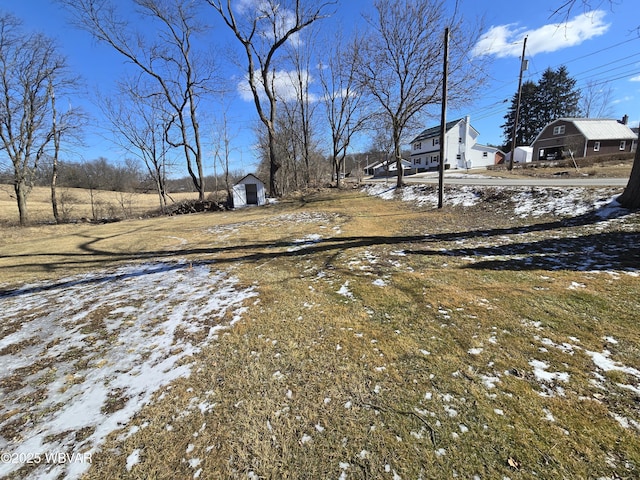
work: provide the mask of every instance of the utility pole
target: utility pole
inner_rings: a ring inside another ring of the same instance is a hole
[[[508,169],[510,172],[513,168],[516,145],[516,138],[519,119],[519,112],[521,100],[522,81],[523,73],[527,68],[526,65],[525,55],[527,40],[528,37],[524,37],[524,41],[522,55],[520,68],[518,88],[517,94],[517,98],[514,122],[512,136],[510,161],[509,162]]]
[[[445,28],[444,41],[443,81],[442,102],[440,134],[440,150],[439,173],[439,181],[438,204],[439,209],[443,207],[444,190],[445,148],[446,120],[447,98],[448,65],[449,27]]]

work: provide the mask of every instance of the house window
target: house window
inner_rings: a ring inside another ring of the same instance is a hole
[[[483,158],[487,158],[488,156],[488,152],[483,152]]]
[[[623,140],[619,142],[621,143],[620,144],[619,149],[620,151],[624,151],[626,147],[626,142],[627,141]]]
[[[565,132],[565,125],[558,125],[560,126],[555,126],[553,129],[553,134],[556,135],[563,135]]]
[[[601,142],[597,141],[593,143],[595,144],[594,145],[593,150],[597,152],[598,151],[600,150],[600,143]]]
[[[433,141],[433,146],[439,145],[439,138],[434,138]]]
[[[414,150],[418,150],[421,149],[421,142],[414,144]]]

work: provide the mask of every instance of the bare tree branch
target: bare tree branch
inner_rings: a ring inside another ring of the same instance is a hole
[[[77,84],[77,79],[70,75],[65,59],[59,55],[55,43],[41,34],[23,32],[20,21],[10,15],[0,16],[0,150],[4,150],[11,161],[13,168],[13,180],[21,225],[26,225],[29,220],[27,205],[27,198],[33,184],[33,180],[43,158],[50,153],[52,141],[55,145],[54,151],[59,151],[61,136],[74,128],[80,128],[82,122],[74,109],[69,109],[64,116],[58,117],[53,99],[54,92],[66,93]]]
[[[366,17],[370,30],[369,36],[363,41],[362,61],[359,71],[363,86],[375,100],[391,129],[398,175],[397,186],[402,186],[402,169],[401,146],[405,129],[416,125],[416,121],[429,115],[429,108],[441,104],[443,34],[445,25],[449,25],[453,47],[450,54],[449,69],[450,83],[456,87],[451,89],[448,101],[452,104],[461,104],[468,100],[482,83],[485,76],[477,63],[480,59],[470,59],[468,54],[477,40],[481,29],[463,29],[462,19],[446,17],[445,1],[375,0],[375,15]],[[442,32],[435,29],[434,25],[443,26]]]
[[[276,107],[277,98],[273,83],[274,74],[273,61],[280,48],[305,28],[325,17],[324,11],[336,1],[328,1],[304,8],[302,0],[294,0],[290,3],[273,0],[264,0],[252,12],[243,12],[240,20],[232,7],[232,1],[228,0],[223,5],[223,0],[207,0],[242,45],[246,58],[246,74],[258,116],[266,128],[268,138],[270,170],[270,190],[272,195],[278,196],[282,194],[277,183],[276,174],[282,165],[276,151],[276,131],[275,126],[277,114]]]
[[[197,20],[201,14],[196,3],[179,0],[133,0],[144,19],[158,22],[157,38],[149,41],[128,21],[124,18],[111,0],[59,0],[74,16],[76,25],[93,35],[96,39],[109,45],[156,84],[156,93],[163,97],[165,107],[171,118],[165,131],[167,143],[173,147],[182,149],[188,172],[199,194],[200,200],[204,200],[203,152],[197,107],[199,98],[208,90],[213,73],[209,63],[198,59],[193,50],[193,37],[206,31],[206,27]]]

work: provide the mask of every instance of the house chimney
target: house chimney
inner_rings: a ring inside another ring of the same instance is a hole
[[[468,114],[465,118],[465,137],[464,139],[465,151],[466,153],[466,148],[469,142],[470,130],[470,117]]]
[[[620,120],[619,122],[624,125],[628,125],[629,116],[625,114],[622,118],[621,122]]]

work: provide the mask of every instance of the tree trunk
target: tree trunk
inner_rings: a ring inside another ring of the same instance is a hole
[[[632,209],[640,208],[640,148],[640,144],[636,149],[633,165],[628,183],[624,191],[620,197],[618,197],[618,202],[624,207]]]
[[[51,182],[51,197],[52,207],[54,218],[57,224],[61,224],[62,220],[59,214],[57,198],[56,191],[58,172],[58,167],[57,162],[55,159],[53,163],[53,167]]]
[[[340,162],[337,157],[338,156],[334,154],[334,161],[333,161],[336,178],[336,188],[339,189],[341,185],[340,180]]]
[[[397,175],[397,188],[401,188],[404,186],[403,173],[403,169],[401,151],[400,139],[400,135],[396,128],[394,128],[394,156],[396,161]]]
[[[97,221],[96,209],[95,208],[94,199],[93,188],[90,188],[90,199],[92,214],[92,219],[95,221]]]
[[[160,177],[156,178],[156,189],[159,196],[160,209],[162,214],[166,213],[166,209],[165,208],[166,204],[166,200],[164,196],[164,191],[161,182]]]
[[[20,225],[24,226],[28,225],[29,221],[27,207],[27,199],[28,189],[26,184],[24,180],[17,180],[14,185],[19,213],[19,217]]]
[[[280,162],[277,160],[276,145],[276,141],[275,132],[272,131],[272,128],[268,128],[269,155],[270,163],[270,192],[271,196],[276,197],[280,197],[281,192],[279,190],[277,179],[277,173],[281,166]]]
[[[190,88],[189,93],[190,119],[192,124],[195,141],[195,159],[198,172],[198,186],[199,201],[205,201],[205,178],[203,170],[202,154],[202,150],[200,142],[199,124],[198,124],[196,116],[196,107],[194,99],[195,95]],[[187,140],[185,137],[185,143]]]

